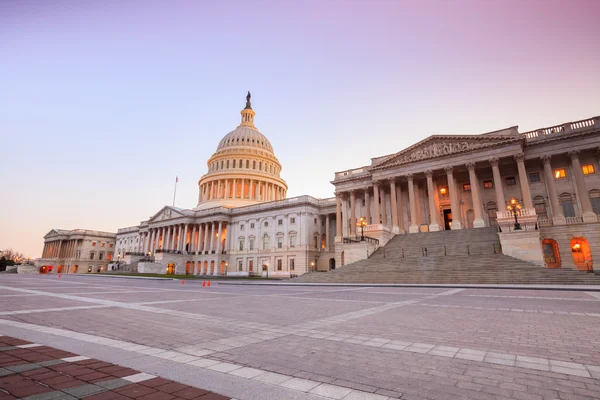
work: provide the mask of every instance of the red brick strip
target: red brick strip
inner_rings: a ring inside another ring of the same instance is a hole
[[[229,400],[230,398],[212,392],[158,377],[136,383],[130,383],[119,378],[127,377],[141,372],[95,359],[89,359],[73,362],[56,362],[61,359],[78,355],[46,346],[39,346],[27,348],[15,348],[13,347],[32,343],[19,339],[0,335],[0,348],[9,348],[0,352],[0,400],[15,399],[57,391],[68,393],[70,389],[78,392],[95,391],[95,394],[76,396],[77,398],[91,400],[121,400],[128,399],[151,400]],[[109,390],[102,386],[115,387],[106,385],[115,382],[123,386]]]

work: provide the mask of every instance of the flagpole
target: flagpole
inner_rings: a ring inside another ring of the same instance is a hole
[[[176,195],[176,189],[178,181],[178,177],[176,177],[176,180],[174,190],[173,203],[173,207],[174,207]]]

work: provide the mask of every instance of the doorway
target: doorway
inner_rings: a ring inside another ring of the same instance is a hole
[[[330,258],[329,261],[329,270],[335,270],[335,258]]]
[[[451,209],[445,209],[443,210],[444,224],[445,230],[451,230],[452,220],[452,214]]]
[[[170,263],[166,265],[168,266],[167,267],[166,272],[168,274],[174,274],[175,272],[175,265],[174,263]]]

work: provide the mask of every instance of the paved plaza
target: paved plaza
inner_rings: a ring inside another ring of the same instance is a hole
[[[373,400],[392,398],[407,399],[600,399],[600,292],[454,288],[346,287],[231,285],[214,283],[210,288],[202,287],[199,281],[128,279],[97,276],[35,276],[1,275],[0,280],[0,334],[78,354],[237,399],[316,399]]]

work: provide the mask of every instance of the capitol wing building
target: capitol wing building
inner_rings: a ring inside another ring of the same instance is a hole
[[[216,151],[207,162],[208,172],[200,178],[197,206],[191,210],[166,206],[138,226],[119,229],[104,260],[112,260],[107,269],[156,273],[207,275],[291,277],[314,271],[328,271],[368,257],[398,235],[425,234],[430,232],[484,229],[499,237],[500,248],[492,249],[542,267],[590,270],[594,269],[594,255],[600,255],[600,117],[520,133],[517,126],[477,135],[434,135],[394,154],[372,158],[369,165],[334,173],[335,198],[319,199],[308,196],[286,198],[288,186],[280,175],[282,167],[269,140],[256,128],[249,93],[240,125],[219,142]],[[47,235],[44,256],[35,263],[40,270],[71,272],[96,272],[106,269],[92,259],[100,254],[94,247],[82,249],[100,239],[71,241],[65,254],[60,240],[68,238],[68,231],[54,230]],[[443,234],[438,247],[447,250]]]

